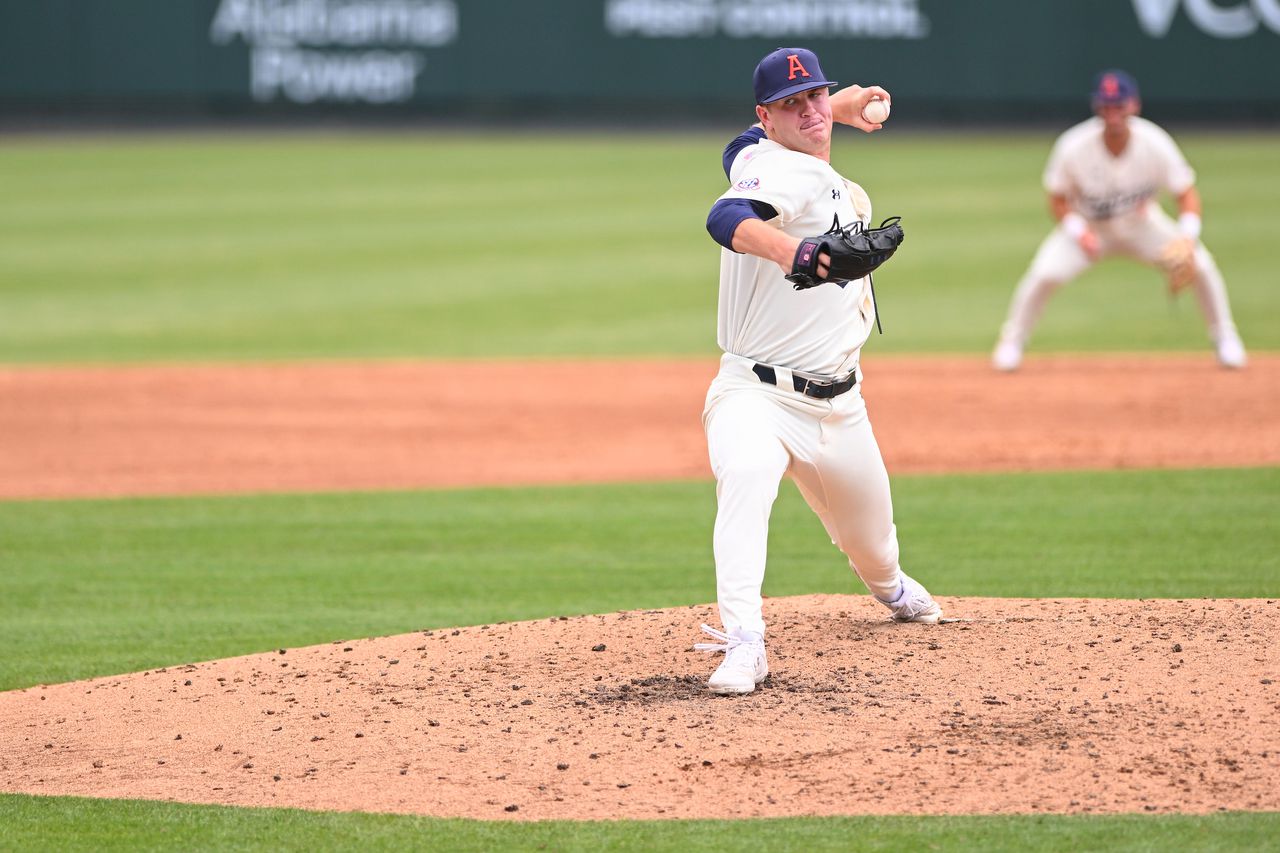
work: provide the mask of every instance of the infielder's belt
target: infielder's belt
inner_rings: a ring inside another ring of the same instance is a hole
[[[845,393],[854,388],[857,382],[856,370],[843,379],[827,381],[802,377],[796,373],[792,372],[792,383],[796,392],[818,399],[829,399]],[[757,363],[751,368],[762,382],[777,386],[777,372],[772,366]]]

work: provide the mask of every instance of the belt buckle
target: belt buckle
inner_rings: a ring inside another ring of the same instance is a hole
[[[796,390],[805,395],[820,399],[831,399],[846,391],[851,389],[856,382],[856,369],[843,378],[835,378],[828,382],[801,377],[795,377],[802,379],[804,384]],[[809,393],[812,388],[813,393]]]
[[[798,377],[803,381],[803,385],[797,389],[802,395],[809,396],[818,399],[826,399],[832,396],[830,392],[835,383],[826,383],[805,377]],[[812,388],[813,393],[810,392]]]

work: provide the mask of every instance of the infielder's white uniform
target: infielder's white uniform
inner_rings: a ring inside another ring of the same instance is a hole
[[[1154,266],[1166,244],[1182,235],[1177,224],[1160,207],[1155,198],[1162,189],[1176,196],[1193,187],[1196,175],[1169,134],[1157,125],[1136,115],[1127,118],[1131,137],[1120,157],[1109,153],[1103,139],[1104,120],[1094,116],[1065,131],[1056,141],[1042,179],[1046,192],[1067,197],[1072,209],[1082,215],[1099,240],[1099,258],[1119,253]],[[1029,269],[1016,288],[1000,340],[1021,348],[1028,340],[1045,304],[1056,289],[1077,277],[1094,263],[1060,223],[1042,243]],[[1207,248],[1197,241],[1195,252],[1196,274],[1192,283],[1212,341],[1238,338],[1229,305],[1223,278]]]
[[[713,539],[720,613],[725,630],[764,633],[761,590],[765,569],[769,518],[782,476],[790,475],[859,576],[879,599],[890,600],[900,592],[899,552],[887,474],[860,392],[859,351],[875,323],[875,306],[868,279],[795,290],[775,262],[722,249],[717,340],[724,352],[720,369],[709,390],[703,417],[712,468],[717,480],[718,509]],[[766,139],[739,152],[730,169],[731,188],[722,198],[765,202],[779,213],[767,223],[795,237],[811,237],[859,220],[870,223],[871,203],[863,188],[842,178],[827,162]],[[831,382],[853,374],[859,385],[831,399],[815,399],[796,391],[793,376]],[[761,380],[771,369],[776,385]]]

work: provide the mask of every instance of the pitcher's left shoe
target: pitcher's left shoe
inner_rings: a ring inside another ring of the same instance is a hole
[[[890,609],[893,621],[901,623],[914,622],[936,624],[943,616],[941,608],[922,585],[904,573],[901,573],[901,587],[898,597],[891,601],[876,599]]]

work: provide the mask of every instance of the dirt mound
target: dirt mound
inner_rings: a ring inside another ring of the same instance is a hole
[[[716,659],[692,650],[699,621],[714,621],[711,606],[480,626],[333,644],[0,694],[0,788],[6,791],[511,819],[678,818],[921,813],[1206,812],[1221,809],[1280,810],[1280,665],[1280,603],[1260,600],[1171,601],[940,599],[958,624],[899,626],[866,596],[808,596],[766,600],[772,675],[751,697],[715,697],[702,686]]]
[[[544,484],[710,478],[699,414],[716,361],[445,362],[0,369],[0,498],[141,495]],[[886,357],[865,357],[865,394],[890,473],[1088,468],[1182,467],[1280,464],[1280,355],[1254,354],[1248,370],[1232,372],[1217,368],[1209,355],[1033,357],[1013,376],[993,373],[984,358]]]

